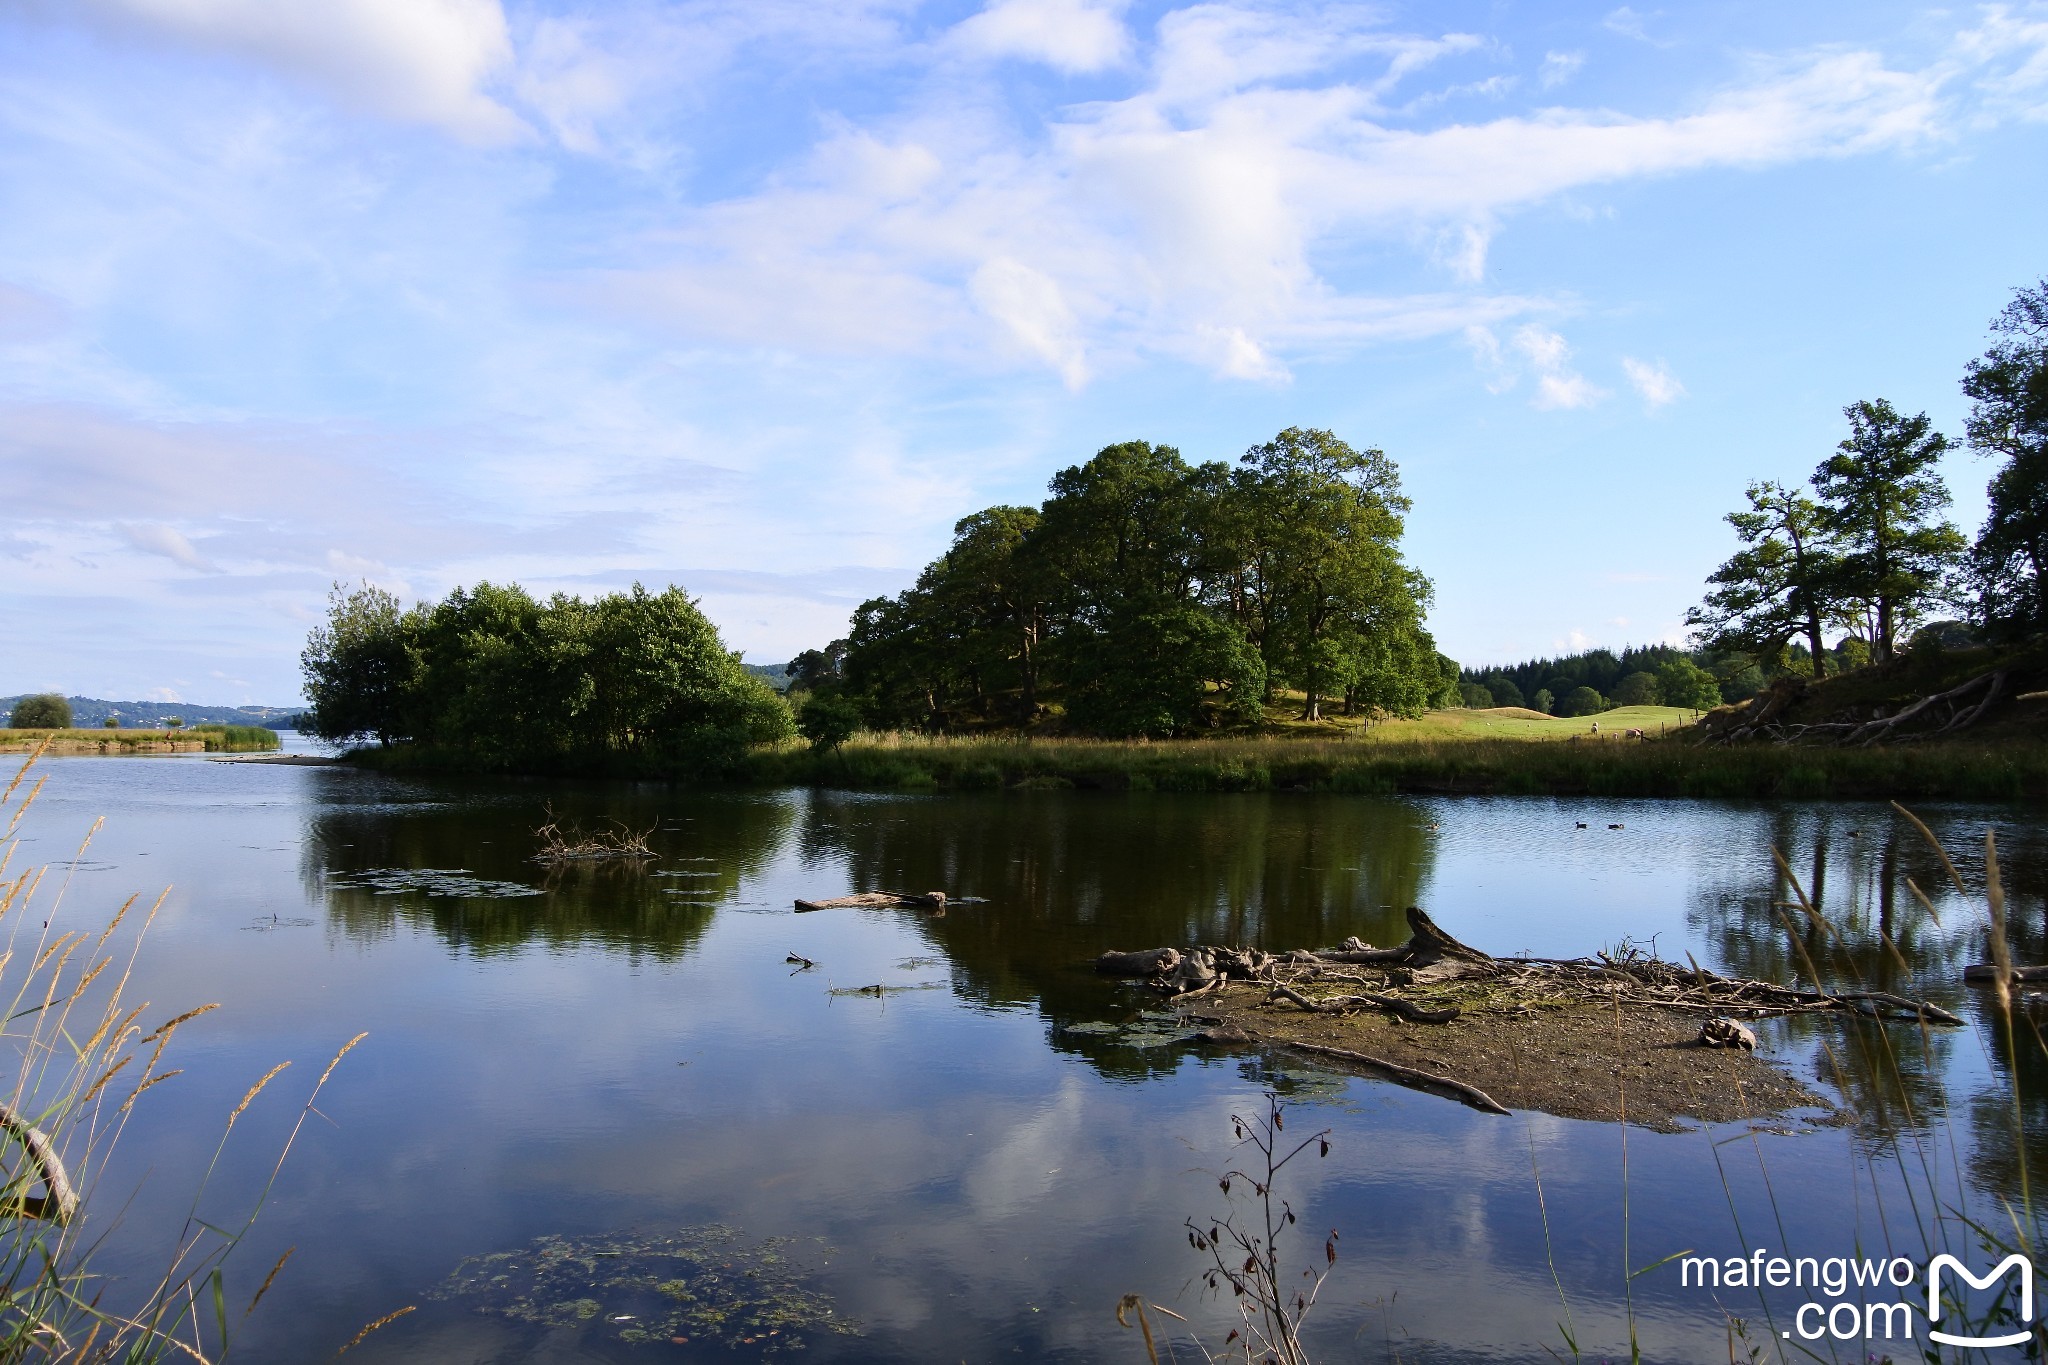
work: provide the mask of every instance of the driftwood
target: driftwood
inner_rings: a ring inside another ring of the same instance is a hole
[[[2030,966],[2012,968],[2007,976],[2008,983],[2034,983],[2048,981],[2048,966]],[[1992,964],[1972,964],[1965,967],[1963,974],[1963,981],[1974,984],[1995,982],[1998,977],[1998,968]]]
[[[533,861],[552,867],[571,863],[620,859],[645,860],[655,856],[646,840],[655,830],[636,831],[615,822],[612,829],[591,833],[572,827],[566,831],[560,828],[550,807],[546,809],[550,821],[534,831],[535,837],[541,841],[541,847],[533,856]]]
[[[1292,1050],[1312,1055],[1335,1058],[1402,1085],[1441,1097],[1453,1099],[1483,1112],[1507,1116],[1511,1112],[1483,1092],[1462,1082],[1404,1066],[1366,1054],[1344,1049],[1300,1042],[1290,1042],[1283,1045]]]
[[[61,1225],[70,1222],[78,1210],[79,1198],[48,1136],[4,1104],[0,1104],[0,1128],[20,1144],[38,1173],[48,1192],[45,1196],[17,1196],[13,1202],[0,1206],[0,1213],[47,1219]]]
[[[933,891],[916,895],[887,891],[862,893],[816,901],[797,899],[793,905],[798,913],[840,908],[917,908],[942,913],[948,902],[944,892]]]
[[[1103,954],[1095,963],[1100,973],[1147,978],[1152,987],[1175,999],[1247,982],[1267,988],[1267,1002],[1332,1015],[1372,1008],[1417,1023],[1442,1023],[1458,1017],[1458,1010],[1405,999],[1387,991],[1467,980],[1490,980],[1504,993],[1546,998],[1567,996],[1601,1003],[1698,1011],[1717,1015],[1766,1016],[1841,1011],[1872,1017],[1958,1026],[1964,1021],[1941,1007],[1879,990],[1820,991],[1717,975],[1693,964],[1687,968],[1633,951],[1577,959],[1495,958],[1450,936],[1418,907],[1405,912],[1412,937],[1398,948],[1376,948],[1352,938],[1338,949],[1269,955],[1255,949],[1202,947]],[[1301,986],[1332,981],[1380,989],[1333,996],[1309,996]],[[1357,966],[1375,969],[1379,977],[1328,972],[1330,966]]]

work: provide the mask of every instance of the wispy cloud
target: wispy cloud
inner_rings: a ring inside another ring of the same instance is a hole
[[[144,553],[161,556],[185,567],[204,573],[220,573],[220,567],[202,555],[183,534],[174,528],[160,523],[117,523],[116,529],[124,540],[133,548]]]
[[[184,42],[236,51],[312,81],[344,101],[392,118],[431,124],[472,142],[501,143],[527,134],[526,124],[484,89],[514,58],[504,13],[497,0],[326,0],[319,4],[281,4],[271,0],[83,0],[87,8],[108,22]]]
[[[1624,357],[1621,363],[1629,381],[1642,398],[1646,406],[1653,410],[1664,406],[1685,395],[1686,391],[1683,385],[1671,372],[1667,364],[1662,359],[1653,364],[1630,357]]]
[[[982,11],[959,24],[951,34],[952,43],[962,50],[991,57],[1016,57],[1040,61],[1059,70],[1074,73],[1096,72],[1123,62],[1132,46],[1130,36],[1116,13],[1121,4],[1090,3],[1086,0],[993,0]]]
[[[1551,90],[1568,83],[1584,65],[1586,59],[1584,53],[1551,51],[1546,53],[1538,70],[1538,84],[1542,89]]]

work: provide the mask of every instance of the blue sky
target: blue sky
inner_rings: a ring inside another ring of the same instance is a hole
[[[296,697],[298,651],[336,579],[432,598],[480,577],[575,592],[680,582],[754,661],[776,661],[839,634],[858,600],[905,587],[968,511],[1041,498],[1051,473],[1118,439],[1173,443],[1192,459],[1230,458],[1287,425],[1322,426],[1394,456],[1415,500],[1408,552],[1435,581],[1438,642],[1467,663],[1675,637],[1705,575],[1734,548],[1722,518],[1752,478],[1804,478],[1843,434],[1842,405],[1881,396],[1961,433],[1960,372],[2012,290],[2048,277],[2048,5],[1690,4],[1170,5],[1089,0],[522,3],[499,0],[0,0],[0,687],[231,703]],[[1966,452],[1949,461],[1957,522],[1974,531],[1990,466]]]

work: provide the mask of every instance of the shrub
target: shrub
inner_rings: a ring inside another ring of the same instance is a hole
[[[809,742],[813,752],[828,752],[841,746],[858,731],[860,720],[860,709],[853,700],[837,695],[814,695],[803,704],[796,723],[798,733]]]
[[[10,727],[17,729],[66,729],[71,727],[73,718],[70,705],[63,696],[53,693],[26,696],[15,703],[10,720]]]

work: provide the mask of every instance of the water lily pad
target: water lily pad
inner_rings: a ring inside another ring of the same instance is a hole
[[[860,1324],[837,1317],[831,1298],[810,1284],[811,1274],[796,1258],[801,1249],[823,1256],[823,1245],[779,1237],[751,1244],[732,1228],[715,1224],[658,1234],[624,1232],[582,1237],[543,1236],[523,1249],[468,1257],[429,1298],[472,1301],[479,1312],[547,1328],[591,1326],[628,1343],[716,1345],[735,1355],[762,1357],[803,1349],[807,1333],[859,1335]]]
[[[465,869],[387,868],[329,874],[327,886],[370,890],[373,894],[390,896],[410,893],[451,898],[482,899],[523,897],[543,894],[541,889],[522,884],[481,878]]]

